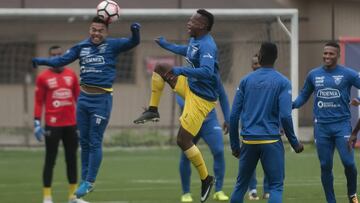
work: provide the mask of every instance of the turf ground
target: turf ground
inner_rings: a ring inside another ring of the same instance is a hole
[[[102,166],[94,192],[89,194],[85,199],[93,203],[174,203],[179,202],[181,193],[178,167],[179,149],[175,147],[167,147],[165,148],[105,149]],[[43,148],[32,150],[0,150],[0,203],[42,203],[42,193],[41,176],[43,160]],[[284,203],[302,203],[306,202],[313,203],[321,203],[325,201],[320,181],[320,172],[319,165],[313,145],[306,145],[305,151],[301,154],[296,154],[290,151],[289,146],[286,146],[286,173],[284,197]],[[55,203],[65,203],[67,196],[67,188],[63,152],[60,151],[55,171],[53,185],[53,197]],[[346,182],[338,155],[335,153],[334,167],[335,183],[335,189],[338,202],[347,202],[346,193]],[[226,150],[226,174],[223,189],[227,194],[231,193],[235,181],[237,170],[237,160],[230,155],[230,151]],[[193,169],[192,184],[192,191],[195,202],[199,202],[199,194],[200,186],[197,173]],[[206,146],[201,147],[209,169],[212,165],[212,158]],[[261,183],[263,175],[260,167],[258,167],[258,181]],[[258,184],[258,192],[262,193],[261,184]],[[359,160],[359,154],[357,150],[355,159]],[[245,202],[257,202],[262,203],[267,201],[250,201]],[[210,196],[208,203],[214,202]]]

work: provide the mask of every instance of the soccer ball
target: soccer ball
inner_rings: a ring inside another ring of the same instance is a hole
[[[118,20],[120,16],[120,8],[116,2],[111,0],[104,0],[97,5],[97,15],[101,18],[108,23],[110,23],[114,22]]]

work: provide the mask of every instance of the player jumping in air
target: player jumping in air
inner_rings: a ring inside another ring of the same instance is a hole
[[[215,107],[218,96],[217,90],[220,77],[218,72],[217,51],[216,45],[210,33],[214,20],[213,15],[204,9],[199,9],[190,19],[187,24],[188,32],[190,36],[190,40],[188,45],[179,45],[168,43],[164,38],[160,37],[156,41],[160,46],[172,52],[186,57],[190,67],[173,67],[168,64],[163,63],[157,64],[152,76],[152,90],[149,108],[137,119],[133,123],[143,123],[147,121],[159,119],[158,107],[162,91],[166,81],[173,90],[185,100],[184,108],[180,120],[181,126],[178,133],[177,140],[177,144],[184,152],[186,156],[196,168],[200,176],[201,182],[201,202],[205,202],[209,195],[214,182],[214,177],[208,174],[208,171],[201,153],[197,147],[193,144],[193,139],[199,131],[203,122],[210,111]]]
[[[222,191],[224,177],[225,173],[225,167],[224,148],[222,128],[220,126],[216,113],[215,109],[208,114],[202,125],[200,130],[193,140],[194,144],[197,144],[201,137],[209,147],[213,156],[214,162],[213,169],[216,180],[215,187],[215,192],[212,199],[219,201],[226,201],[230,198]],[[190,191],[190,186],[191,166],[189,160],[183,152],[181,155],[179,166],[183,195],[181,197],[181,202],[192,202],[193,200]],[[223,129],[227,135],[229,128],[229,121],[230,111],[228,98],[226,94],[225,90],[221,82],[218,89],[219,99],[224,118]],[[182,110],[185,104],[183,99],[178,95],[176,95],[176,100]]]
[[[79,59],[80,67],[80,81],[81,90],[77,105],[77,121],[80,132],[81,159],[82,167],[82,182],[75,194],[78,198],[83,196],[94,189],[94,185],[102,159],[102,143],[104,132],[109,121],[112,107],[112,87],[116,74],[116,57],[122,52],[128,51],[140,43],[140,25],[134,22],[131,26],[132,37],[128,38],[108,38],[108,24],[98,17],[94,17],[90,25],[89,33],[90,37],[74,46],[61,56],[52,58],[33,58],[33,66],[41,65],[45,65],[53,67],[61,67]]]
[[[336,64],[340,55],[340,46],[335,42],[329,42],[325,44],[323,51],[323,65],[310,71],[305,80],[304,86],[299,95],[293,103],[293,108],[300,108],[310,97],[313,92],[314,99],[313,114],[314,118],[314,133],[316,146],[321,168],[321,179],[327,202],[332,203],[336,202],[333,184],[334,179],[332,170],[333,166],[333,158],[335,147],[338,151],[345,170],[345,174],[347,181],[347,193],[350,203],[357,203],[358,201],[356,194],[357,182],[357,171],[354,158],[354,151],[347,148],[349,138],[351,134],[351,116],[349,107],[350,97],[350,92],[352,85],[360,89],[360,81],[359,74],[355,71],[349,68]]]

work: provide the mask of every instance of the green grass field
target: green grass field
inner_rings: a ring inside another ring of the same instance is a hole
[[[174,203],[179,202],[181,192],[178,168],[179,149],[175,146],[163,148],[141,148],[119,149],[111,148],[105,149],[103,163],[96,184],[95,191],[84,198],[92,203]],[[43,159],[43,148],[32,150],[0,150],[0,203],[42,203],[42,188],[41,179]],[[319,165],[313,145],[306,145],[305,151],[301,154],[296,154],[290,151],[289,146],[286,146],[286,172],[284,198],[284,202],[299,203],[321,203],[325,202],[320,180],[320,172]],[[55,203],[65,203],[67,199],[67,183],[66,179],[63,153],[60,151],[55,171],[53,183],[53,197]],[[335,187],[338,202],[347,202],[346,191],[346,182],[338,155],[336,152],[334,165]],[[238,161],[230,155],[230,151],[226,149],[226,174],[224,184],[224,190],[227,194],[231,194],[236,177]],[[200,202],[199,197],[200,184],[197,173],[193,169],[192,184],[192,191],[195,202]],[[200,146],[210,170],[212,165],[212,158],[206,146]],[[258,166],[258,182],[262,183],[262,169]],[[258,192],[262,193],[262,184],[258,184]],[[208,203],[216,202],[209,198]],[[264,201],[245,201],[263,203]],[[357,151],[357,161],[359,156]]]

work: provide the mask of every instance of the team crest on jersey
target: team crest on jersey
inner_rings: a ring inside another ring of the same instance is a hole
[[[56,78],[49,78],[48,80],[47,78],[47,83],[50,89],[55,88],[58,86],[58,83]]]
[[[334,79],[335,84],[338,85],[341,83],[342,79],[344,76],[342,75],[335,75],[337,76],[332,76]]]
[[[97,47],[99,51],[99,53],[105,53],[106,52],[106,48],[108,44],[103,44],[101,45],[100,45]]]
[[[73,80],[71,76],[64,76],[63,78],[67,86],[71,86],[73,84]]]
[[[83,56],[89,55],[91,50],[91,48],[89,47],[85,47],[81,49],[80,53],[80,57]]]

